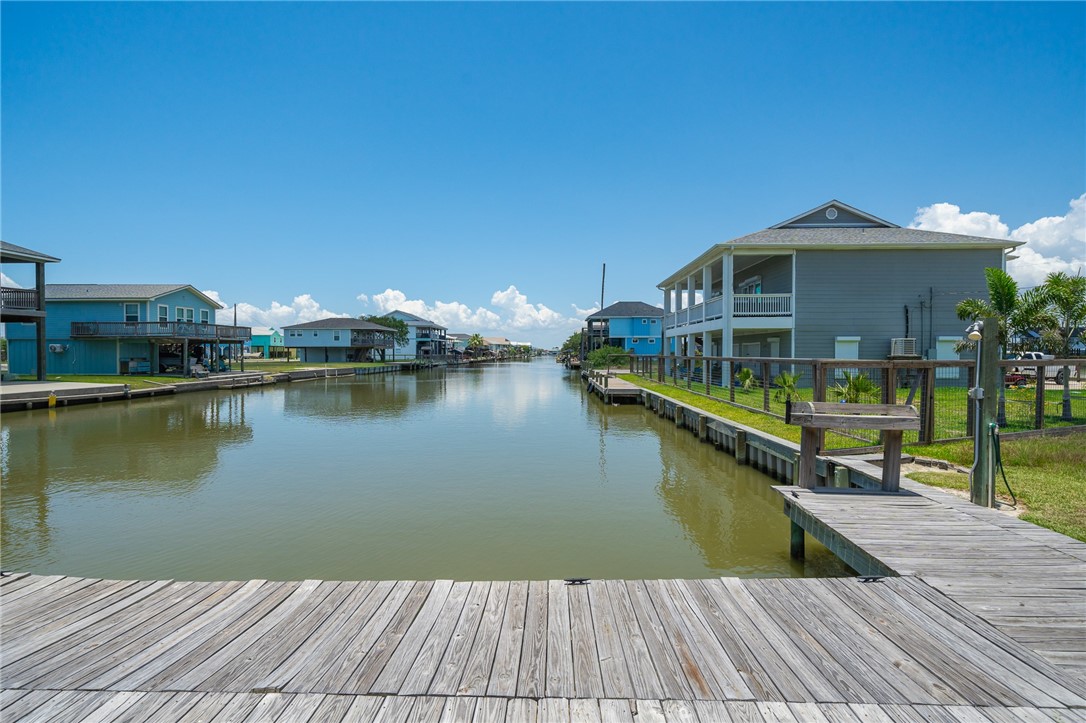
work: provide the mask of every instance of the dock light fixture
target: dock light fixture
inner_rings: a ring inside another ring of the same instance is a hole
[[[982,341],[983,335],[983,331],[984,325],[983,321],[977,320],[972,323],[966,330],[966,335],[969,340],[976,342]]]

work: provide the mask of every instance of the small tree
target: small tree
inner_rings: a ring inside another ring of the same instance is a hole
[[[777,388],[774,393],[774,400],[780,402],[790,401],[794,398],[798,397],[797,384],[800,377],[800,373],[795,373],[782,371],[774,378],[773,382]]]
[[[467,348],[471,351],[473,355],[477,356],[483,351],[487,349],[487,345],[485,339],[480,334],[476,333],[470,336],[467,343]]]
[[[842,401],[848,403],[859,403],[863,397],[878,397],[881,391],[880,387],[864,374],[857,372],[853,373],[847,370],[843,372],[845,384],[837,382],[833,390],[834,394]]]
[[[737,372],[735,376],[736,379],[744,390],[749,391],[752,389],[755,381],[755,376],[753,370],[747,367],[744,367]]]
[[[629,365],[629,352],[622,348],[611,346],[604,346],[589,353],[587,359],[588,366],[593,369],[608,368],[612,366]]]
[[[382,326],[393,332],[393,340],[397,346],[404,346],[408,343],[409,335],[409,328],[405,321],[400,319],[388,316],[366,315],[360,315],[359,319]]]

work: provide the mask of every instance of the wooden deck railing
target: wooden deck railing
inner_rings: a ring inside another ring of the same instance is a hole
[[[17,309],[38,310],[38,294],[36,289],[30,289],[7,287],[2,287],[0,290],[0,303],[4,308]]]
[[[71,322],[71,337],[76,338],[173,338],[230,341],[251,339],[251,328],[248,327],[173,321],[143,322]]]

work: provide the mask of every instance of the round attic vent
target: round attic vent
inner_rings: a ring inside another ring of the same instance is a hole
[[[838,214],[836,209],[831,207],[826,210],[825,214],[828,220],[833,220],[836,218]]]

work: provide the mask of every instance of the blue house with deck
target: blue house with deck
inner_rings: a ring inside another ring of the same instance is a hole
[[[384,361],[386,350],[394,347],[394,331],[386,327],[352,317],[335,317],[283,327],[285,347],[296,349],[298,361],[322,363]]]
[[[173,373],[188,376],[197,362],[213,369],[218,366],[223,349],[230,350],[229,357],[239,356],[242,345],[250,336],[250,328],[215,324],[215,314],[222,306],[192,286],[183,284],[46,284],[45,289],[46,372],[50,374],[140,374]],[[10,371],[14,374],[35,374],[36,366],[33,324],[7,324]]]
[[[591,315],[586,318],[587,328],[583,331],[582,338],[586,353],[605,346],[619,347],[638,355],[657,355],[661,353],[662,343],[662,320],[665,312],[660,308],[638,301],[624,301],[615,303]]]

